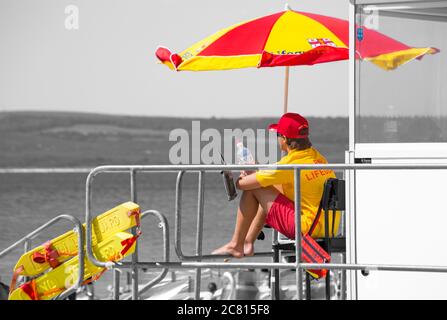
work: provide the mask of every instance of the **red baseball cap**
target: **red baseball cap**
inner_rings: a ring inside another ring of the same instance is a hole
[[[304,135],[300,135],[299,133],[301,130],[306,128],[309,129],[309,125],[307,120],[299,114],[295,113],[287,113],[282,116],[277,124],[273,124],[269,125],[268,129],[272,131],[276,131],[280,134],[288,138],[296,139],[299,138],[308,138],[308,132]]]

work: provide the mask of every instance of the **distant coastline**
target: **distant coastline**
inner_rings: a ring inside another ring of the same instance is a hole
[[[202,118],[131,116],[123,116],[93,113],[34,111],[2,111],[0,115],[0,149],[2,153],[0,160],[0,167],[63,167],[72,166],[79,167],[109,164],[168,164],[169,132],[179,127],[190,131],[192,120],[200,120],[202,128],[214,128],[218,130],[240,128],[265,129],[268,124],[277,121],[277,117],[265,118],[258,117],[248,118]],[[312,142],[333,162],[343,162],[348,142],[348,119],[343,117],[331,117],[325,118],[309,117]]]

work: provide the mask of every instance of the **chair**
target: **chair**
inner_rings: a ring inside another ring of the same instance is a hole
[[[329,213],[331,210],[334,217],[337,211],[345,211],[345,181],[340,179],[330,178],[325,181],[323,193],[321,200],[321,206],[325,216],[325,237],[316,239],[317,243],[330,254],[335,253],[346,254],[346,239],[344,236],[340,237],[331,236],[329,234]],[[291,251],[295,252],[295,243],[280,243],[271,245],[274,252],[273,257],[273,262],[279,262],[279,253],[282,251]],[[279,272],[274,272],[274,294],[278,299],[279,295]],[[326,276],[325,289],[325,295],[327,300],[331,298],[330,291],[330,272],[328,272]],[[311,292],[310,288],[311,276],[306,272],[306,299],[311,300]],[[334,230],[334,219],[333,220],[333,224],[331,229]],[[262,238],[263,234],[259,236]]]

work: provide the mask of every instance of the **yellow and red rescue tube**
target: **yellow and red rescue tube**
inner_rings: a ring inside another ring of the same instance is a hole
[[[194,71],[219,70],[253,67],[264,67],[308,65],[349,59],[349,22],[345,20],[316,14],[288,10],[234,25],[220,31],[198,42],[179,54],[173,53],[165,47],[157,47],[156,54],[158,59],[172,69],[179,71],[185,70]],[[440,50],[432,48],[413,48],[374,30],[363,28],[363,40],[358,47],[357,58],[368,60],[386,70],[390,70],[416,58],[420,58],[426,54],[434,54]]]
[[[73,258],[63,263],[45,273],[41,274],[18,287],[12,286],[8,300],[46,300],[51,299],[75,284],[78,274],[78,255]],[[118,232],[99,243],[93,247],[93,252],[96,258],[101,261],[119,261],[133,253],[135,249],[136,242],[142,231],[138,231],[137,235],[133,235],[125,232]],[[108,269],[94,265],[87,257],[84,257],[84,279],[83,285],[97,280]]]

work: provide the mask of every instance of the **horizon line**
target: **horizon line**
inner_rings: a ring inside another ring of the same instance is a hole
[[[43,113],[64,114],[91,115],[107,116],[114,117],[151,118],[168,118],[177,119],[181,118],[186,119],[251,119],[274,118],[279,118],[281,115],[261,116],[210,116],[206,117],[194,116],[185,116],[163,115],[141,115],[118,113],[112,113],[93,111],[79,111],[57,110],[32,110],[28,109],[18,110],[10,110],[0,109],[0,114],[13,113],[37,113],[45,114]],[[307,118],[348,118],[348,116],[330,116],[332,115],[322,116],[306,115]]]

